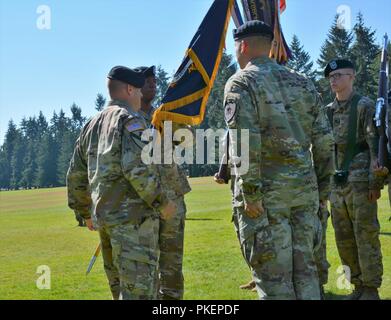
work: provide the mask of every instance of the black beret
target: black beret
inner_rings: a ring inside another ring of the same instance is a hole
[[[354,65],[351,61],[343,59],[337,59],[330,62],[329,62],[324,71],[324,74],[326,78],[328,77],[331,72],[341,69],[351,69],[355,70],[355,66]]]
[[[255,36],[263,36],[268,37],[272,40],[274,38],[274,34],[272,28],[268,25],[261,21],[257,20],[252,20],[245,23],[237,29],[233,29],[233,36],[235,41],[242,39],[246,37]]]
[[[144,74],[145,78],[151,77],[155,77],[156,75],[156,67],[154,66],[149,67],[141,66],[143,67],[138,67],[134,70],[140,71]]]
[[[141,88],[144,86],[145,82],[145,78],[144,74],[140,71],[131,69],[123,66],[117,66],[113,68],[112,68],[107,77],[113,80],[117,80],[128,84],[133,86],[137,88]]]

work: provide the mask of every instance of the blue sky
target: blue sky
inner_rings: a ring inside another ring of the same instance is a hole
[[[91,117],[94,113],[94,102],[97,92],[103,93],[106,97],[106,74],[112,66],[121,64],[131,66],[161,64],[170,74],[178,67],[188,44],[213,0],[85,0],[81,1],[69,0],[0,0],[0,144],[2,143],[9,119],[13,119],[17,124],[25,116],[37,115],[41,109],[48,118],[62,107],[68,115],[70,105],[74,102],[82,107],[84,115]],[[339,6],[347,5],[351,8],[353,21],[359,10],[363,13],[367,25],[376,30],[379,44],[383,34],[387,31],[391,36],[391,0],[319,0],[287,0],[287,9],[282,16],[282,24],[288,43],[296,33],[315,61]],[[41,30],[37,28],[37,8],[41,5],[47,5],[51,11],[51,30]],[[229,53],[232,53],[234,44],[229,30],[226,45]],[[234,27],[231,21],[230,30]]]

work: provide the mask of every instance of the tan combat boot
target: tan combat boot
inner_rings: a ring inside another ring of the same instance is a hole
[[[240,286],[239,288],[243,290],[253,290],[256,286],[255,282],[256,281],[252,280],[248,283]]]
[[[378,290],[377,288],[365,287],[363,287],[363,291],[359,299],[360,300],[381,300],[379,295]]]

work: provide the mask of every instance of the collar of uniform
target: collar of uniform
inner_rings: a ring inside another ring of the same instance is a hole
[[[333,108],[336,109],[346,109],[350,104],[352,100],[352,99],[356,93],[354,90],[352,93],[346,101],[341,101],[341,102],[337,100],[337,98],[336,97],[333,104]]]
[[[256,65],[263,64],[261,65],[268,64],[275,64],[276,62],[276,61],[268,57],[264,56],[256,58],[255,58],[250,61],[249,64]]]
[[[146,115],[149,116],[150,116],[154,113],[155,109],[151,104],[150,106],[150,110],[149,108],[148,112],[146,112],[141,108],[140,107],[140,112],[141,112]]]
[[[108,106],[118,106],[122,107],[131,112],[134,112],[128,103],[122,100],[111,100],[108,104]]]

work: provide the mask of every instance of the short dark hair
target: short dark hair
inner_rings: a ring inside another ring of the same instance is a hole
[[[119,93],[121,91],[127,88],[128,84],[125,83],[121,81],[112,79],[109,79],[108,82],[108,87],[109,93],[111,98],[115,95]]]

